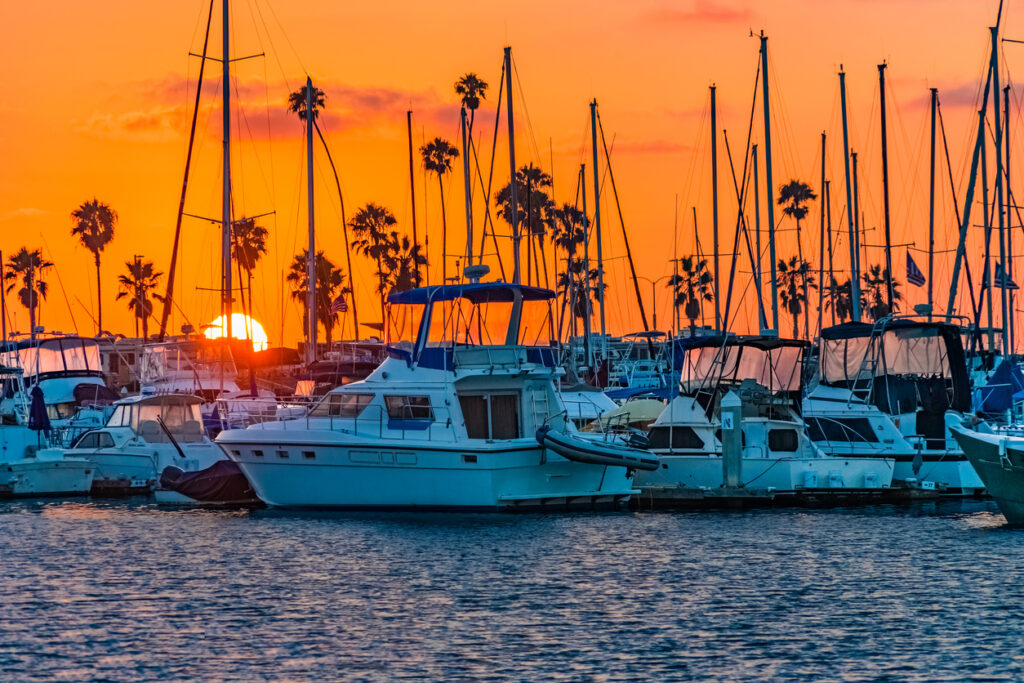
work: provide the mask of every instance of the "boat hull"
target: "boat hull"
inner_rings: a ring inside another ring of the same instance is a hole
[[[77,458],[64,458],[58,450],[56,453],[40,450],[36,456],[7,462],[0,464],[0,497],[74,496],[88,495],[91,487],[96,467],[88,460]]]
[[[742,458],[741,488],[764,490],[772,489],[780,493],[822,489],[835,489],[840,490],[889,488],[893,477],[892,461],[881,458],[846,458],[795,457],[791,458]],[[635,483],[643,490],[643,498],[671,497],[679,489],[718,489],[724,485],[722,459],[720,455],[677,455],[659,454],[663,468],[652,472],[638,472]]]
[[[294,432],[282,432],[284,443],[277,442],[272,434],[262,434],[257,442],[249,429],[223,432],[220,439],[231,458],[237,462],[260,499],[268,505],[281,508],[500,510],[530,508],[615,506],[636,492],[625,468],[572,462],[522,438],[521,445],[482,444],[478,447],[465,445],[415,444],[396,442],[350,443],[294,442]]]
[[[995,501],[1010,525],[1024,525],[1024,439],[1013,439],[998,435],[974,432],[962,427],[955,427],[952,431],[989,493]],[[1008,444],[1001,448],[1000,443]]]

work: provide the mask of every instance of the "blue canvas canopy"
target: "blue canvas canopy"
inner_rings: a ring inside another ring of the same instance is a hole
[[[513,302],[517,291],[521,294],[524,301],[550,300],[556,296],[552,290],[536,287],[497,282],[488,282],[422,287],[391,293],[388,297],[389,303],[420,305],[440,301],[448,301],[460,298],[464,298],[475,304],[497,302]]]

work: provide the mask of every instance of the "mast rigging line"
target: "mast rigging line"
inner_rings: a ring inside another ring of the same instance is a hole
[[[173,299],[173,289],[180,241],[181,227],[195,137],[204,70],[206,59],[201,60],[187,152],[178,212],[172,250],[172,254],[158,336],[159,342],[164,339],[169,318]],[[214,0],[210,1],[203,47],[203,56],[207,52]]]
[[[598,111],[596,118],[606,159],[606,167],[612,187],[625,245],[627,258],[629,263],[640,314],[645,331],[650,331],[644,307],[626,230],[616,185],[610,161],[610,156],[605,138],[602,120]],[[652,341],[648,337],[647,341],[652,357],[654,354]],[[599,197],[594,201],[600,201]]]

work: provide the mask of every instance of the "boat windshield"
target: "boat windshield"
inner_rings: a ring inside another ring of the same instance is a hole
[[[99,345],[96,341],[72,337],[41,340],[35,345],[23,347],[5,352],[3,360],[4,365],[13,365],[21,368],[26,377],[49,375],[56,373],[102,373]]]
[[[506,343],[513,307],[511,302],[487,302],[475,304],[465,298],[433,303],[427,346],[468,345],[502,345]],[[521,319],[516,343],[525,346],[549,346],[553,339],[553,324],[549,300],[523,301]],[[418,305],[392,304],[390,317],[392,340],[415,340],[423,307]]]
[[[147,401],[117,405],[108,422],[106,427],[128,427],[134,432],[148,438],[151,434],[159,437],[162,433],[158,420],[162,419],[168,430],[175,436],[201,434],[201,416],[198,402],[183,400],[179,397],[167,396],[158,401]]]
[[[801,383],[801,367],[803,352],[802,346],[786,345],[765,348],[760,346],[741,344],[732,344],[723,346],[706,346],[687,349],[682,378],[683,390],[725,384],[739,384],[745,381],[751,381],[775,393],[799,391]]]
[[[939,329],[935,327],[896,327],[887,329],[879,336],[823,340],[820,349],[820,365],[823,381],[828,384],[846,385],[859,379],[865,380],[886,375],[909,375],[951,378],[953,374],[950,362],[947,344]],[[874,363],[864,364],[867,355],[878,360]]]

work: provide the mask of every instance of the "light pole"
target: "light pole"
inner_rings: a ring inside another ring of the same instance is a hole
[[[656,285],[660,282],[671,278],[671,275],[667,275],[654,279],[653,280],[644,276],[639,276],[638,274],[637,279],[641,279],[651,284],[652,288],[652,327],[653,331],[657,331],[657,321],[656,298]]]

